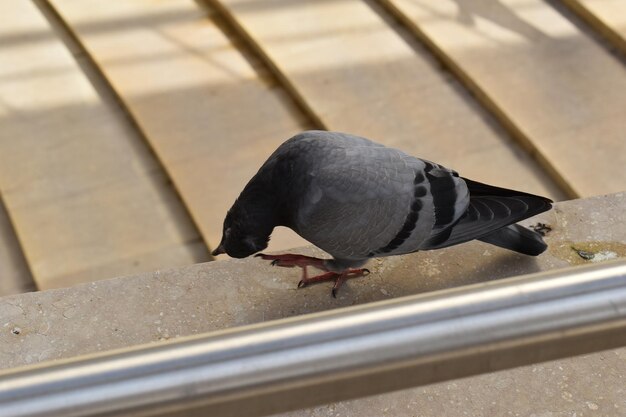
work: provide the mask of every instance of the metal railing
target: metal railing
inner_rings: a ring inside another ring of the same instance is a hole
[[[84,416],[103,415],[258,416],[507,368],[547,360],[626,345],[626,260],[525,276],[265,323],[164,343],[18,369],[0,374],[0,408],[2,416]]]

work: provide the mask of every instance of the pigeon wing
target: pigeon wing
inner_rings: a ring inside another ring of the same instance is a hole
[[[424,170],[424,163],[398,150],[356,142],[348,134],[346,138],[333,136],[330,140],[317,140],[307,146],[305,162],[299,163],[300,171],[294,177],[302,179],[297,187],[301,195],[292,228],[303,237],[337,258],[350,259],[361,259],[372,256],[372,252],[389,244],[402,228],[413,201],[416,173]]]

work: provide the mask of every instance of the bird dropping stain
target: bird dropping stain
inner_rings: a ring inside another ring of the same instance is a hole
[[[578,265],[601,262],[608,260],[626,257],[626,243],[605,241],[587,241],[579,242],[565,241],[549,245],[549,253],[558,258],[564,260],[572,265]]]

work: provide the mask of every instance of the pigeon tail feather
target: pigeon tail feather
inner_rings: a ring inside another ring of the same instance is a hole
[[[552,201],[547,198],[527,193],[491,186],[463,178],[467,185],[470,196],[470,202],[467,210],[458,222],[426,240],[419,249],[426,250],[443,248],[477,239],[502,247],[527,254],[539,254],[545,250],[545,244],[539,235],[520,226],[507,228],[515,223],[550,209]]]
[[[547,249],[547,245],[543,240],[540,234],[519,225],[513,224],[495,231],[478,239],[478,240],[523,254],[533,256],[537,256],[542,253]]]

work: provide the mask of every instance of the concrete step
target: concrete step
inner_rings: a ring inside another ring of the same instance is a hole
[[[321,284],[301,289],[295,288],[300,274],[294,269],[275,268],[256,258],[202,264],[80,285],[70,288],[4,297],[0,301],[0,369],[168,339],[329,309],[530,273],[626,256],[626,193],[605,196],[557,203],[555,209],[523,222],[544,229],[549,247],[547,252],[536,258],[523,256],[479,242],[472,242],[443,250],[372,260],[369,266],[372,272],[368,277],[349,281],[335,300],[330,295],[330,285]],[[562,409],[565,415],[586,415],[593,412],[604,415],[621,415],[626,408],[623,379],[626,374],[626,348],[469,378],[441,384],[293,412],[284,416],[419,416],[548,415]],[[318,250],[307,246],[300,253],[324,255]]]
[[[626,54],[626,3],[620,0],[561,0],[591,26],[608,40],[612,45],[618,49],[624,54]]]
[[[37,290],[21,248],[7,212],[1,199],[0,200],[0,297],[7,295]]]
[[[539,0],[463,1],[445,0],[434,3],[427,0],[383,0],[387,5],[430,47],[482,102],[514,132],[517,139],[538,156],[572,196],[589,196],[626,190],[626,153],[623,148],[626,120],[623,116],[626,105],[626,73],[621,62],[588,36],[547,2]]]
[[[0,191],[34,278],[41,289],[71,285],[82,280],[92,280],[208,260],[208,252],[162,169],[118,106],[104,101],[33,2],[17,2],[0,0],[0,15],[4,17],[0,26],[0,171]]]

